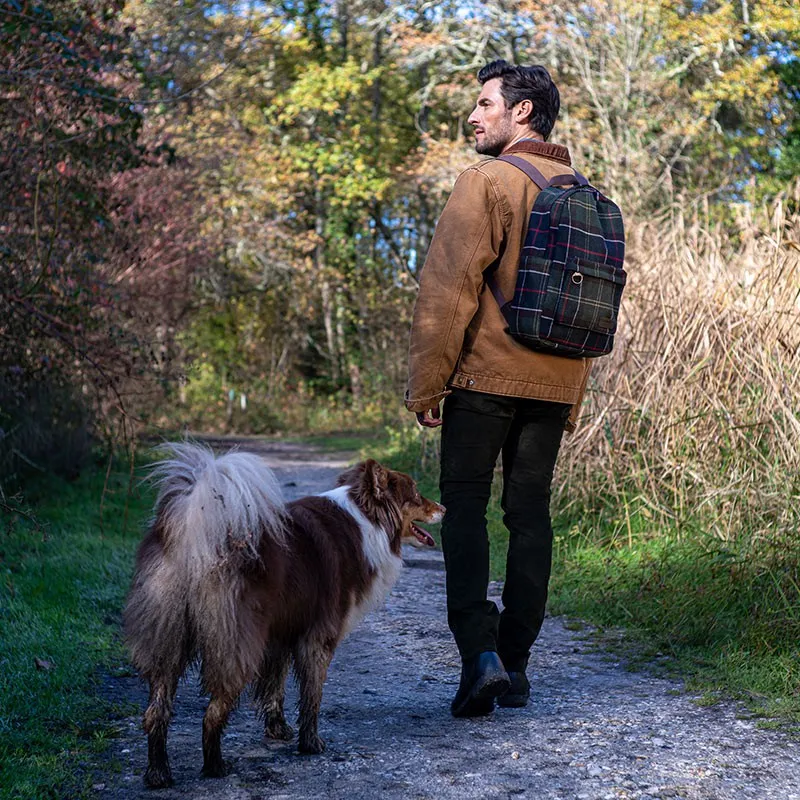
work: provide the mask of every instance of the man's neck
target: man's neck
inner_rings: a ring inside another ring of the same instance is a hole
[[[517,143],[523,141],[535,141],[544,142],[544,139],[537,133],[529,131],[522,131],[517,134],[507,143],[503,149],[504,153]]]

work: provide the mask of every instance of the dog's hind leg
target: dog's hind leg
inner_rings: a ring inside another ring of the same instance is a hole
[[[192,647],[188,628],[185,622],[185,615],[176,611],[171,624],[167,625],[164,619],[160,620],[162,627],[161,634],[156,637],[149,650],[151,662],[144,673],[148,680],[150,688],[149,703],[143,717],[143,727],[148,737],[148,765],[144,778],[145,784],[151,788],[161,788],[169,786],[173,783],[167,753],[167,742],[168,728],[172,715],[173,705],[178,683],[192,657]]]
[[[229,716],[243,690],[256,676],[264,653],[266,638],[263,625],[259,625],[251,595],[251,588],[238,573],[220,569],[200,587],[195,608],[198,619],[198,650],[202,658],[201,681],[203,688],[211,697],[203,721],[203,775],[210,777],[223,777],[228,770],[221,753],[221,738]]]
[[[144,778],[145,784],[151,788],[164,788],[170,786],[173,782],[167,754],[167,732],[172,713],[173,702],[177,687],[178,676],[165,679],[152,680],[150,684],[150,693],[149,704],[144,715],[143,726],[148,738],[148,765]]]
[[[254,687],[254,698],[265,725],[265,737],[289,742],[293,737],[294,732],[284,717],[284,693],[291,657],[290,650],[281,644],[268,644],[264,656]]]
[[[203,751],[203,762],[202,775],[206,777],[223,777],[229,773],[231,767],[222,759],[221,744],[221,737],[228,720],[230,713],[236,705],[241,690],[231,694],[227,693],[213,694],[205,713],[203,721],[202,741]]]
[[[335,641],[321,641],[315,638],[309,638],[299,642],[294,651],[295,668],[299,684],[300,695],[299,706],[299,752],[317,755],[325,750],[325,744],[318,734],[318,718],[323,688],[329,666],[335,647]]]
[[[143,717],[143,726],[148,738],[148,766],[144,778],[146,785],[152,788],[162,788],[173,784],[167,754],[167,736],[177,684],[193,655],[193,641],[187,615],[185,588],[180,576],[166,560],[155,532],[151,532],[140,549],[136,573],[125,609],[124,620],[126,639],[133,662],[142,677],[147,680],[150,688],[149,703]]]
[[[202,685],[211,695],[203,720],[202,731],[203,762],[202,775],[206,777],[223,777],[229,773],[231,767],[222,759],[221,738],[231,712],[237,704],[240,695],[255,673],[255,664],[251,669],[244,663],[235,658],[236,650],[224,650],[211,656],[206,648],[201,648],[203,659],[201,671]]]

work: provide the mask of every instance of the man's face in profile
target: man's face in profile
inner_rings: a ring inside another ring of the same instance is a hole
[[[500,90],[501,84],[501,78],[496,78],[488,81],[483,85],[475,107],[468,119],[469,124],[473,125],[476,137],[475,148],[478,153],[484,155],[496,156],[500,155],[513,136],[512,112],[507,107]]]

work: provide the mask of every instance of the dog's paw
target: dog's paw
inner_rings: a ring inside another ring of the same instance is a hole
[[[291,741],[294,736],[294,729],[283,719],[278,719],[274,720],[270,720],[265,727],[265,736],[270,739],[282,741]]]
[[[165,765],[157,767],[150,764],[144,776],[144,782],[147,787],[151,789],[158,789],[167,788],[173,785],[174,783],[169,766]]]
[[[204,763],[201,773],[201,775],[207,778],[221,778],[226,776],[232,772],[232,762],[220,759]]]
[[[305,754],[321,754],[325,749],[325,744],[321,737],[316,733],[301,733],[298,748],[299,752]]]

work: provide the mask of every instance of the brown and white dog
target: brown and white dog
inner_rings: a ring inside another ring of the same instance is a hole
[[[402,568],[401,541],[411,538],[433,546],[433,539],[414,522],[439,522],[444,507],[421,496],[413,479],[368,459],[341,474],[337,489],[284,504],[276,478],[259,456],[234,451],[216,458],[210,450],[193,444],[168,445],[172,455],[154,467],[160,485],[154,519],[138,551],[135,571],[124,614],[124,629],[133,664],[149,683],[150,696],[143,723],[148,737],[148,766],[144,781],[151,787],[165,787],[172,782],[167,753],[167,731],[178,681],[191,662],[200,661],[202,686],[211,696],[203,721],[203,773],[211,777],[226,774],[221,752],[221,736],[229,715],[244,688],[253,681],[255,700],[268,737],[289,740],[294,735],[284,716],[284,686],[292,660],[299,685],[299,751],[319,754],[325,746],[318,734],[318,716],[324,680],[336,646],[368,610],[382,604]]]

